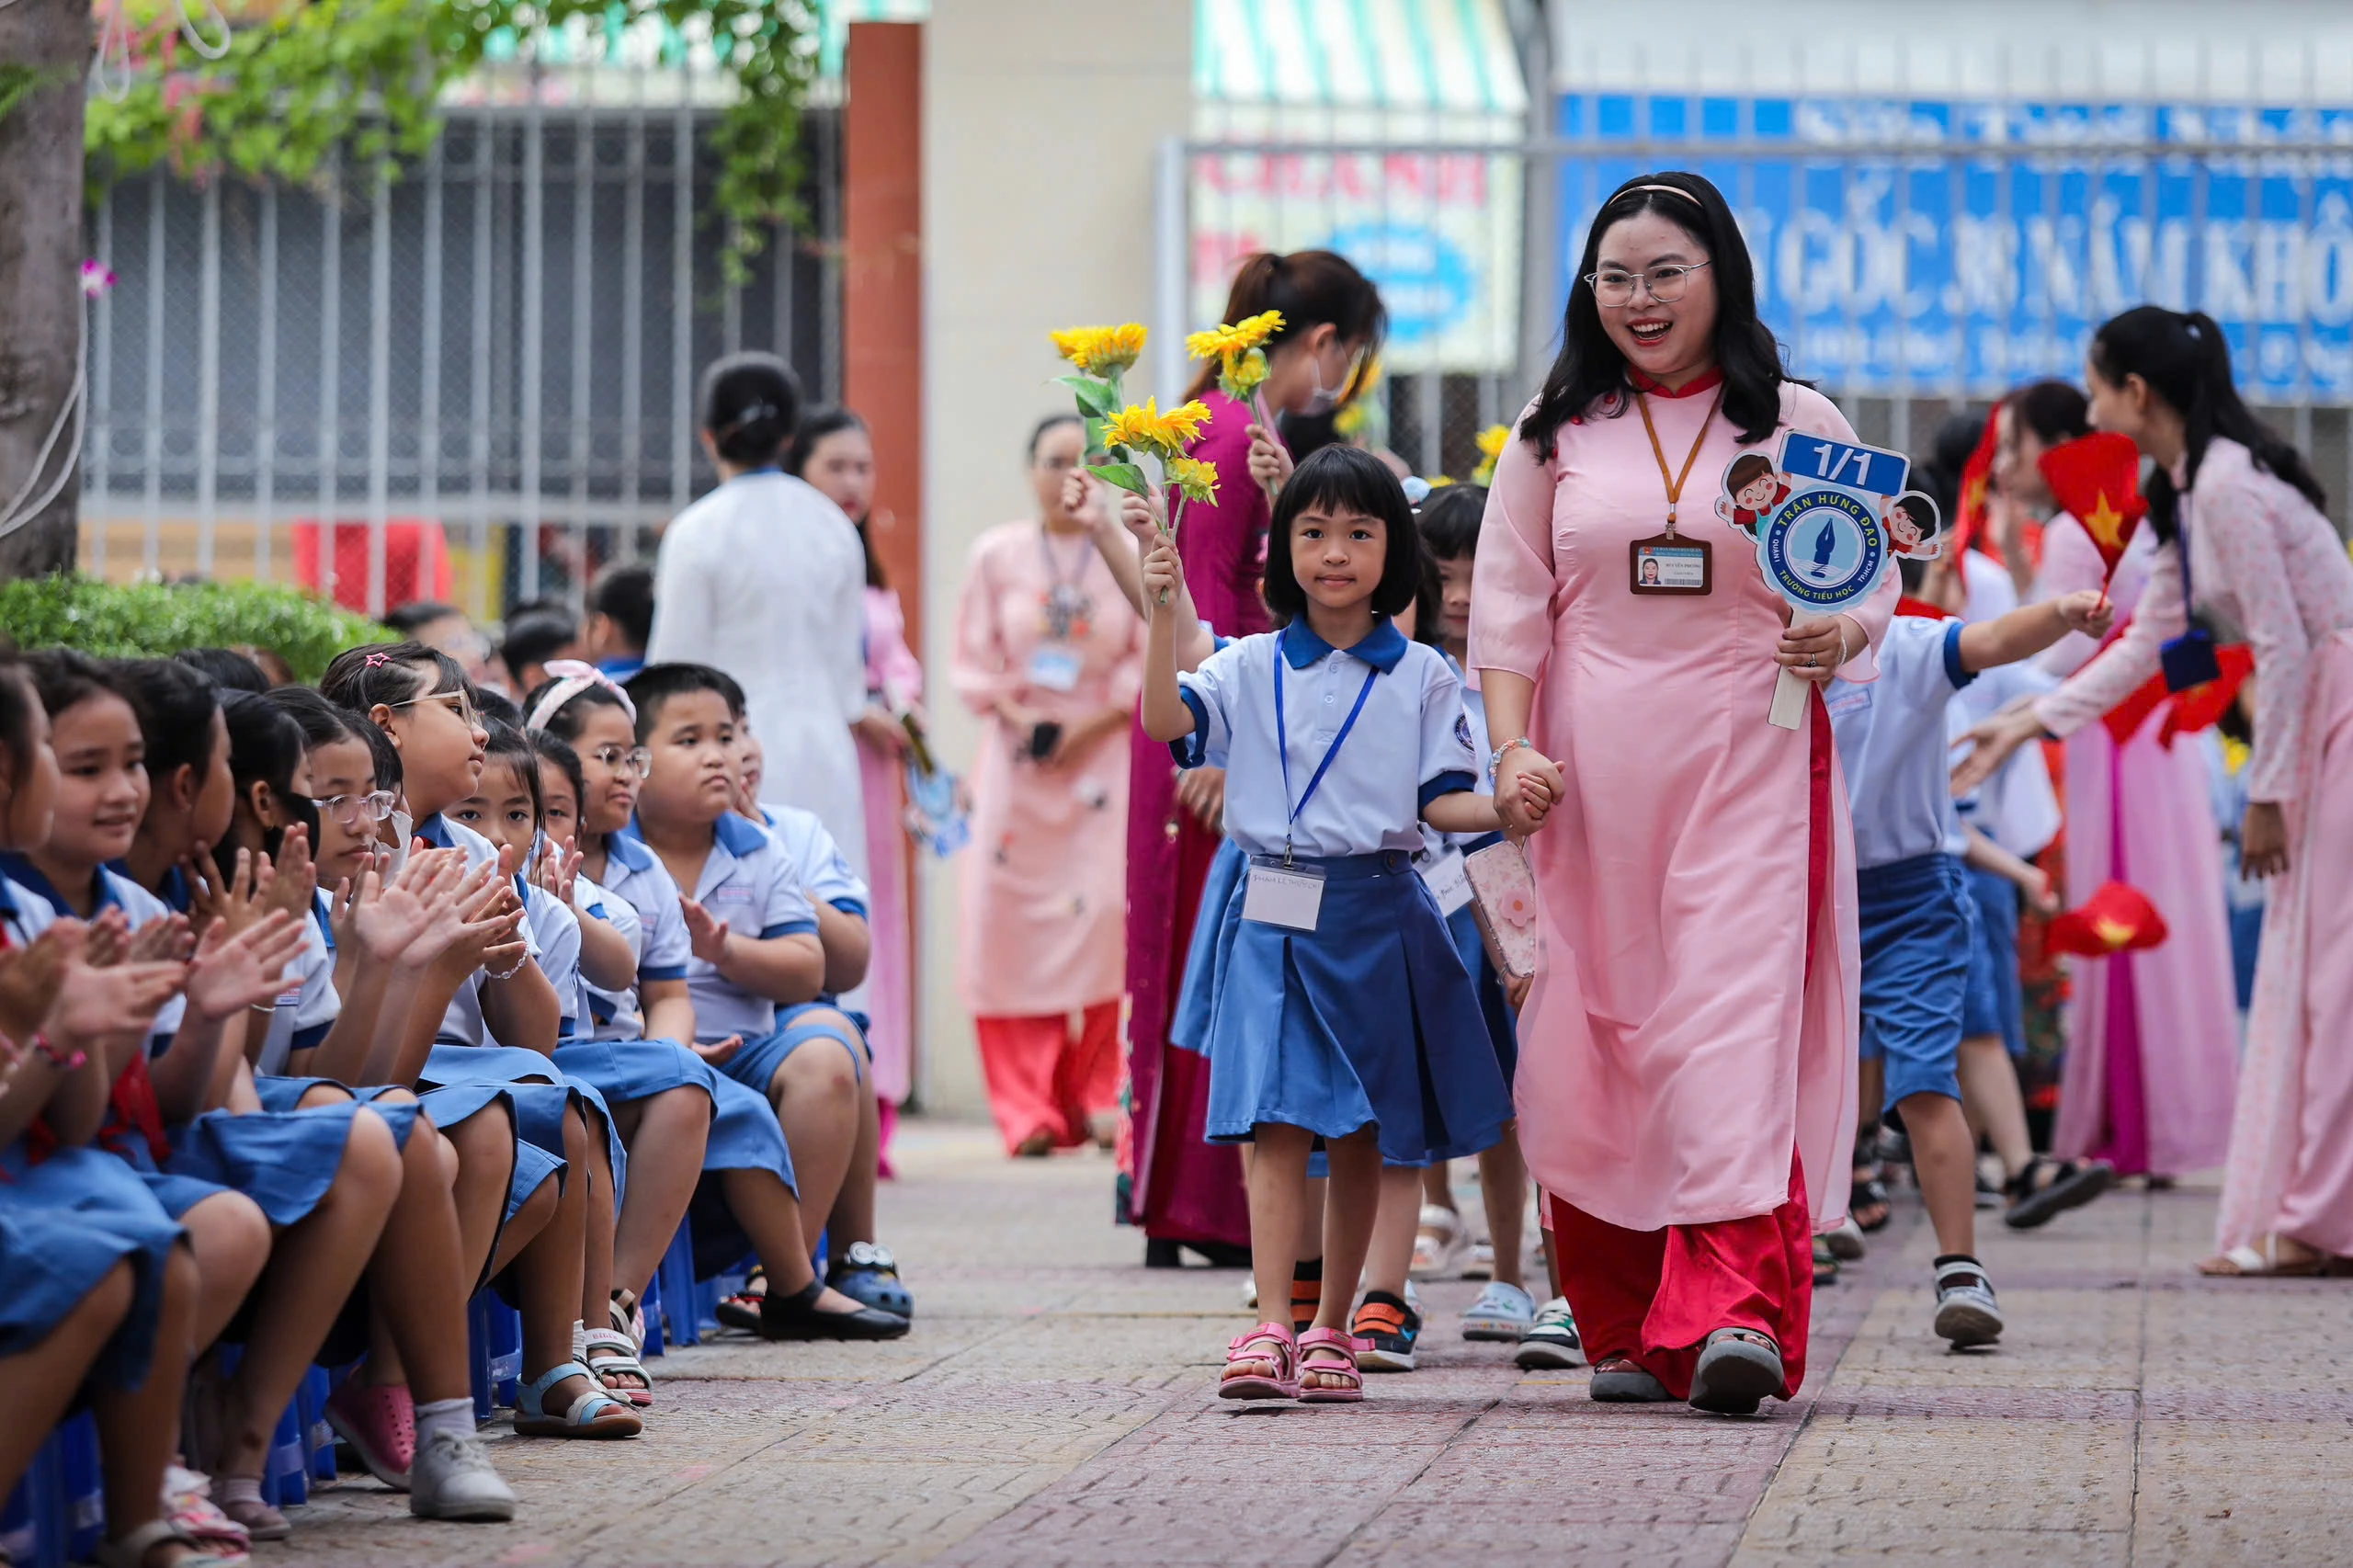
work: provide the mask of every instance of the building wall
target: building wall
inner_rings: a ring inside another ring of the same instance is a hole
[[[956,605],[972,541],[988,527],[1034,512],[1021,456],[1029,429],[1043,415],[1069,405],[1045,335],[1060,324],[1153,319],[1153,160],[1159,142],[1188,131],[1192,28],[1189,0],[935,0],[925,42],[924,154],[926,479],[924,649],[932,708],[946,756],[960,768],[972,756],[978,729],[945,682]],[[920,949],[924,1097],[936,1110],[979,1113],[986,1107],[971,1028],[955,983],[960,913],[955,866],[926,859]]]

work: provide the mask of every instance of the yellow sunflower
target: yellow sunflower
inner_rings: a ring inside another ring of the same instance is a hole
[[[1511,439],[1511,427],[1506,425],[1497,424],[1479,432],[1474,440],[1483,460],[1474,469],[1472,483],[1483,486],[1492,483],[1497,462]]]
[[[1222,358],[1229,372],[1235,358],[1253,349],[1262,347],[1285,324],[1280,312],[1270,310],[1233,324],[1222,324],[1212,328],[1188,335],[1186,341],[1188,357],[1195,359]]]
[[[1214,463],[1189,458],[1174,458],[1166,464],[1168,478],[1188,501],[1209,503],[1214,500],[1217,484],[1217,472]]]
[[[1147,329],[1141,324],[1130,323],[1113,326],[1081,327],[1053,331],[1050,335],[1057,353],[1090,375],[1107,375],[1124,371],[1134,365],[1145,346]]]
[[[1149,398],[1142,405],[1131,405],[1107,418],[1103,439],[1108,447],[1141,448],[1170,460],[1182,455],[1185,447],[1198,437],[1211,414],[1207,405],[1196,400],[1164,412],[1156,408],[1156,400]]]

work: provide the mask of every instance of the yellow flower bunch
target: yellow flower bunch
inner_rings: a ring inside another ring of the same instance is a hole
[[[1135,365],[1145,345],[1147,330],[1142,324],[1130,323],[1113,326],[1079,327],[1053,331],[1049,335],[1058,354],[1089,374],[1101,376],[1120,373]]]
[[[1167,477],[1188,501],[1209,503],[1214,500],[1218,480],[1215,464],[1204,460],[1181,457],[1170,460],[1166,465]]]
[[[1285,324],[1280,312],[1271,310],[1233,324],[1224,324],[1188,335],[1186,341],[1189,358],[1205,360],[1215,358],[1230,360],[1256,348],[1261,348]]]
[[[1492,483],[1495,469],[1500,457],[1508,445],[1511,437],[1511,427],[1498,423],[1480,432],[1474,439],[1483,460],[1474,470],[1472,483],[1484,486]]]
[[[1104,437],[1107,447],[1147,449],[1166,460],[1181,457],[1185,447],[1198,437],[1211,413],[1206,404],[1195,400],[1164,412],[1157,409],[1155,399],[1149,398],[1141,405],[1131,405],[1106,417]]]

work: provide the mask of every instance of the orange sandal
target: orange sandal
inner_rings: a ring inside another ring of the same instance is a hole
[[[1217,1395],[1224,1399],[1288,1399],[1301,1397],[1297,1366],[1297,1347],[1290,1329],[1269,1321],[1230,1342],[1228,1360]],[[1272,1368],[1271,1375],[1254,1369],[1262,1366]]]

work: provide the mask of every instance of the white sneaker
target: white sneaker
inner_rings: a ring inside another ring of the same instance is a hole
[[[1526,1290],[1517,1285],[1497,1281],[1487,1284],[1474,1304],[1463,1317],[1462,1337],[1468,1341],[1518,1343],[1534,1325],[1538,1304]]]
[[[1567,1300],[1559,1296],[1545,1302],[1536,1312],[1530,1328],[1522,1335],[1514,1360],[1523,1369],[1559,1369],[1583,1366],[1586,1360]]]
[[[444,1429],[436,1430],[419,1445],[412,1468],[411,1512],[418,1517],[451,1521],[506,1522],[513,1519],[517,1503],[515,1494],[496,1471],[480,1437]]]
[[[1472,1244],[1466,1221],[1458,1211],[1433,1204],[1421,1208],[1410,1273],[1413,1278],[1454,1277],[1470,1254]]]
[[[1958,1349],[1990,1345],[1998,1340],[2005,1324],[1991,1282],[1978,1260],[1961,1256],[1938,1264],[1936,1268],[1937,1308],[1933,1331]]]

